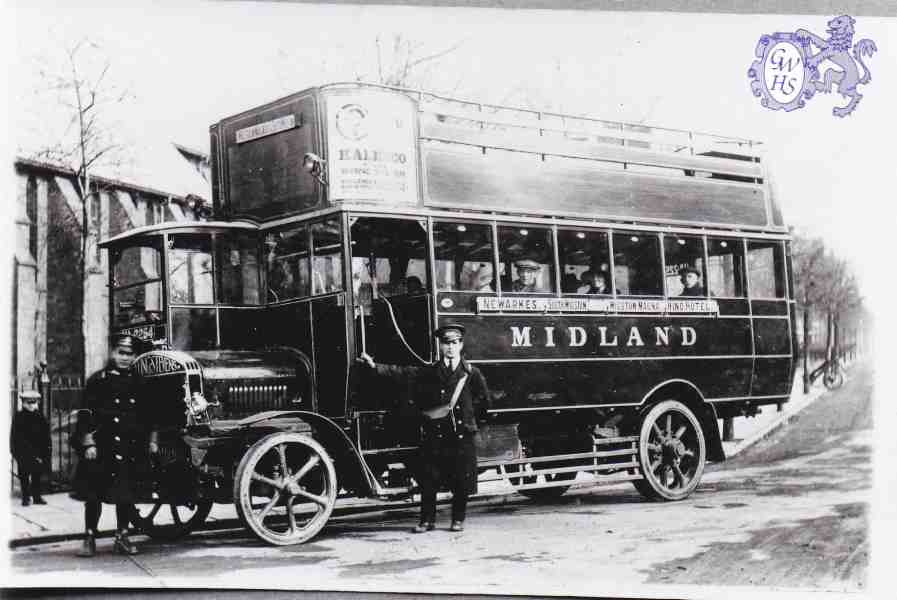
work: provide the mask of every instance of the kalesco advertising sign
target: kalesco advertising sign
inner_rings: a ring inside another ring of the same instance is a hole
[[[418,199],[417,170],[414,124],[414,106],[410,98],[393,94],[365,91],[347,93],[338,91],[327,98],[328,155],[330,196],[334,200],[363,200],[416,205]]]

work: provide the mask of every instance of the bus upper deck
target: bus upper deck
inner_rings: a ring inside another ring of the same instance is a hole
[[[309,89],[220,121],[211,127],[214,201],[217,215],[246,217],[265,222],[336,206],[381,206],[396,210],[422,208],[708,227],[783,233],[787,232],[762,159],[762,144],[751,140],[470,102],[422,92],[364,84],[335,84]]]

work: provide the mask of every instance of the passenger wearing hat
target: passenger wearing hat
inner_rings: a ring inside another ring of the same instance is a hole
[[[683,289],[679,296],[694,296],[699,297],[706,296],[703,287],[700,283],[701,273],[694,267],[688,266],[683,268],[679,272],[680,278],[683,285]]]
[[[580,294],[610,294],[606,273],[592,269],[590,269],[581,274],[581,281],[585,284],[576,291]]]
[[[468,497],[477,491],[477,462],[474,436],[478,430],[478,422],[484,421],[490,404],[490,398],[485,379],[479,370],[461,357],[465,329],[462,325],[448,324],[436,330],[434,334],[439,341],[441,359],[436,364],[420,367],[409,367],[375,364],[371,356],[363,352],[359,359],[382,376],[411,381],[415,394],[411,402],[416,402],[421,421],[420,467],[417,474],[421,495],[420,523],[412,530],[416,533],[423,533],[435,529],[437,491],[444,486],[452,491],[451,531],[463,531]]]
[[[518,274],[518,278],[512,282],[511,289],[512,292],[537,292],[536,282],[538,273],[541,269],[541,265],[533,259],[527,258],[519,260],[514,263]]]
[[[28,507],[32,501],[36,504],[47,504],[41,494],[40,476],[49,469],[51,451],[51,444],[49,424],[39,409],[40,392],[35,391],[25,391],[20,394],[22,409],[14,415],[11,426],[10,446],[12,456],[16,459],[18,476],[22,495],[21,504]]]
[[[74,478],[72,497],[85,501],[85,537],[79,556],[94,556],[96,551],[95,537],[103,503],[116,504],[117,531],[113,545],[114,552],[132,555],[137,553],[137,548],[129,539],[127,533],[132,506],[138,499],[135,488],[141,473],[149,469],[149,454],[158,452],[157,437],[144,425],[149,421],[142,412],[131,367],[136,355],[138,340],[126,334],[113,337],[111,356],[107,365],[88,379],[85,385],[85,411],[80,412],[74,439],[79,459]]]

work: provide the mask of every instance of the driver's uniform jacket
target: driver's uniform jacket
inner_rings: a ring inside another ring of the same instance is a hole
[[[86,382],[84,396],[86,410],[80,413],[73,442],[77,450],[79,460],[73,483],[73,497],[84,500],[98,500],[110,503],[132,503],[139,499],[144,486],[150,485],[150,465],[148,445],[151,437],[155,439],[156,433],[147,425],[150,421],[136,388],[136,378],[129,372],[123,372],[110,365],[90,377]],[[96,460],[84,459],[84,453],[91,445],[97,448]]]
[[[407,401],[412,406],[404,411],[406,415],[415,414],[419,420],[421,432],[420,463],[418,470],[418,478],[435,479],[435,483],[453,487],[456,483],[467,489],[468,493],[473,494],[477,491],[476,447],[474,437],[478,429],[478,422],[485,421],[487,411],[490,406],[490,397],[485,379],[478,368],[461,359],[456,369],[452,373],[441,361],[433,365],[420,367],[376,364],[378,375],[404,380],[410,388]],[[467,377],[451,414],[437,420],[431,420],[424,416],[422,411],[449,404],[459,381],[465,373]]]

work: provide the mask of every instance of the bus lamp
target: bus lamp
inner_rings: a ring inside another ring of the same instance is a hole
[[[303,169],[309,173],[322,185],[326,186],[327,183],[324,177],[324,168],[326,161],[317,155],[309,152],[304,155],[303,160]]]

